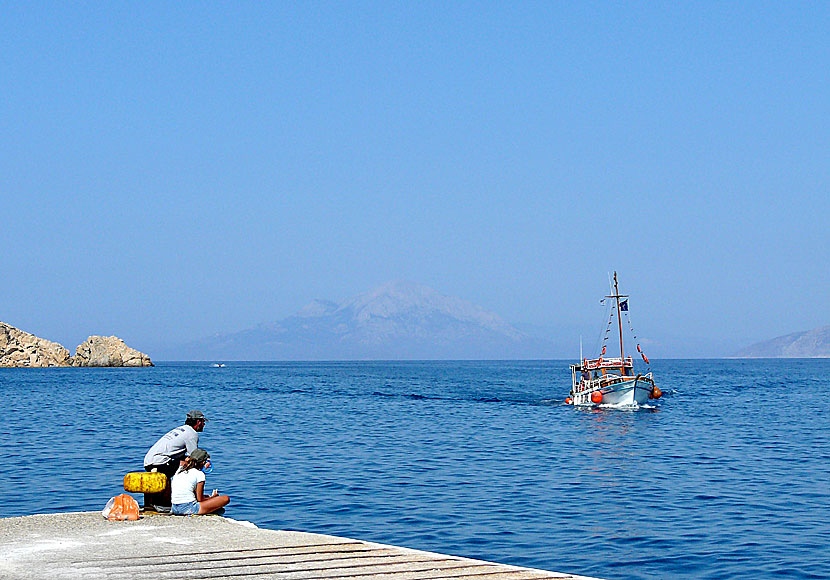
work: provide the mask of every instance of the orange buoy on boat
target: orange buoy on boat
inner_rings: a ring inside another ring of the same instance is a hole
[[[573,400],[569,397],[567,399],[566,397],[565,403],[569,405],[573,404]]]
[[[654,399],[658,399],[662,396],[662,392],[659,388],[655,386],[652,391],[652,395]]]
[[[591,401],[595,404],[599,404],[603,401],[603,396],[601,392],[599,391],[594,391],[591,395]]]

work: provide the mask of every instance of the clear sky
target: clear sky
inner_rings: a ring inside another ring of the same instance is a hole
[[[290,316],[312,298],[342,300],[392,279],[410,279],[493,310],[511,322],[600,331],[608,271],[618,270],[638,332],[672,356],[696,356],[830,323],[830,2],[533,2],[51,3],[1,2],[0,7],[0,320],[73,348],[90,334],[115,334],[147,350],[160,338],[184,341]]]

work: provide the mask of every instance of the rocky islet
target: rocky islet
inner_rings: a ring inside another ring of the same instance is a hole
[[[122,339],[114,336],[91,336],[77,347],[75,355],[71,356],[69,350],[58,343],[41,338],[0,321],[0,367],[138,367],[154,366],[149,356],[126,345]]]

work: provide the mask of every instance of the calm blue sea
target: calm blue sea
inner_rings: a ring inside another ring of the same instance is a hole
[[[187,409],[200,408],[211,418],[200,440],[216,463],[206,486],[232,495],[227,516],[253,522],[262,527],[326,533],[514,564],[616,579],[643,578],[830,578],[830,434],[827,402],[830,397],[830,360],[652,360],[657,382],[666,394],[652,410],[626,411],[580,410],[563,404],[571,383],[566,362],[434,362],[230,363],[223,369],[204,363],[163,363],[148,369],[0,369],[0,516],[101,509],[109,497],[120,493],[124,473],[141,470],[144,453],[161,434],[182,423]]]

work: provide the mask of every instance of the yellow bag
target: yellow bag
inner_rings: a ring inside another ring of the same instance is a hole
[[[110,499],[102,512],[103,517],[111,521],[124,521],[122,520],[134,521],[139,519],[139,506],[136,500],[132,497],[126,494],[121,494]]]

